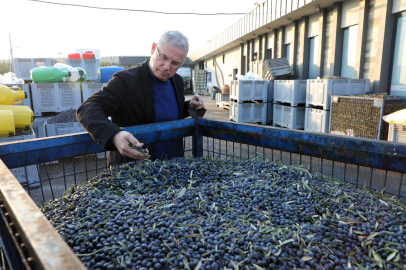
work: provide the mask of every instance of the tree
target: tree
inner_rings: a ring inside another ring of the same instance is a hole
[[[9,62],[0,62],[0,74],[2,75],[8,72],[10,72],[10,66]]]
[[[101,62],[100,64],[100,68],[101,67],[111,66],[111,63],[109,62]]]

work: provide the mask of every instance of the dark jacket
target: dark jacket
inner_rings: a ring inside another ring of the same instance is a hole
[[[100,90],[85,101],[77,110],[77,119],[82,126],[87,130],[97,144],[109,151],[114,151],[113,156],[109,157],[108,164],[116,164],[111,160],[116,160],[121,163],[130,161],[126,158],[124,160],[115,147],[109,143],[113,136],[121,130],[120,127],[124,127],[154,123],[155,117],[155,108],[152,78],[149,69],[147,60],[139,66],[133,68],[120,71],[114,74],[113,78]],[[175,90],[177,100],[179,109],[179,120],[188,117],[189,113],[187,112],[189,101],[186,101],[183,93],[183,80],[180,75],[176,74],[170,79]],[[107,119],[111,116],[111,122]]]

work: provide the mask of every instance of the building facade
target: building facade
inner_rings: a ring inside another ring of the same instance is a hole
[[[212,74],[212,86],[219,86],[229,83],[234,79],[236,74],[244,75],[249,71],[262,75],[262,62],[267,59],[286,57],[295,72],[295,79],[307,79],[337,76],[359,79],[371,79],[370,92],[406,96],[406,0],[350,0],[342,1],[320,0],[267,0],[259,5],[253,10],[199,49],[190,55],[190,59],[195,63],[194,69],[205,69]]]

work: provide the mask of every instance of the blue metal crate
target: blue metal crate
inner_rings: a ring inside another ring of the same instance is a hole
[[[357,185],[379,190],[385,189],[385,193],[406,200],[406,144],[292,130],[279,128],[204,119],[187,119],[171,122],[124,128],[135,135],[139,140],[152,147],[156,143],[174,139],[184,139],[184,155],[199,157],[209,155],[214,158],[257,159],[283,162],[288,165],[302,165],[311,172],[319,172],[333,178]],[[9,264],[27,264],[31,261],[37,268],[54,269],[83,268],[83,266],[41,213],[33,201],[55,199],[62,197],[64,190],[73,184],[89,179],[103,171],[106,166],[105,159],[97,158],[95,154],[104,152],[102,148],[96,144],[88,133],[77,134],[37,139],[21,142],[0,144],[0,191],[1,217],[0,221],[1,231],[1,247]],[[11,174],[9,169],[36,164],[40,168],[41,184],[39,189],[33,190],[26,186],[21,187]],[[14,250],[22,245],[29,248],[25,251]],[[53,260],[53,265],[43,266],[48,260]],[[70,258],[69,264],[64,263],[63,258]],[[16,232],[25,237],[15,237]],[[54,167],[60,172],[55,174]]]

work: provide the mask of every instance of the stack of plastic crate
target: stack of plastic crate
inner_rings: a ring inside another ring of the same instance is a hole
[[[84,82],[86,83],[82,83],[82,98],[83,102],[85,101],[91,96],[95,93],[99,91],[102,87],[106,85],[106,83],[88,83]]]
[[[67,83],[35,83],[31,84],[31,89],[33,108],[34,115],[37,117],[40,116],[46,116],[52,113],[56,113],[61,112],[72,109],[77,109],[82,102],[81,90],[81,86],[79,82],[73,83],[69,82]]]
[[[192,77],[194,93],[196,94],[203,95],[207,90],[207,77],[206,70],[194,70],[192,71],[193,79]]]
[[[304,129],[305,107],[304,107],[306,100],[306,80],[275,80],[273,90],[274,94],[273,99],[274,102],[273,107],[273,126],[285,127],[291,129]]]
[[[36,67],[47,66],[51,66],[55,65],[56,61],[50,58],[15,58],[14,61],[14,66],[13,68],[17,78],[21,78],[25,81],[32,81],[32,79],[30,75],[30,70],[36,68]]]
[[[230,105],[229,116],[231,121],[239,122],[252,123],[256,123],[267,124],[267,117],[268,85],[268,81],[264,80],[236,80],[231,82],[230,97]]]
[[[86,72],[86,81],[98,81],[98,70],[100,67],[100,59],[66,59],[66,64],[73,67],[79,67],[85,70]]]
[[[306,95],[306,102],[305,123],[304,127],[305,131],[328,133],[330,128],[330,115],[331,95],[347,96],[352,95],[362,95],[369,91],[369,79],[358,79],[336,78],[326,78],[324,79],[311,79],[307,80]]]

